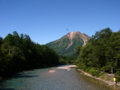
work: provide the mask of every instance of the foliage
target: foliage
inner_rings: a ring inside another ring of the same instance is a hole
[[[116,79],[117,77],[117,82],[120,81],[120,71],[118,71],[115,73]]]
[[[83,47],[80,45],[78,46],[76,46],[75,49],[75,54],[79,55],[80,53],[80,49]]]
[[[3,40],[0,36],[0,75],[4,76],[8,74],[8,75],[13,73],[16,72],[23,70],[31,69],[36,68],[52,66],[60,64],[59,63],[59,57],[57,53],[51,48],[50,48],[45,45],[40,45],[36,43],[33,42],[28,35],[24,34],[26,35],[21,34],[20,36],[15,30],[13,33],[14,34],[8,34]]]
[[[120,69],[120,41],[120,34],[119,30],[118,32],[111,32],[113,31],[109,28],[107,28],[96,32],[88,42],[87,45],[81,48],[80,51],[79,55],[77,59],[77,68],[79,68],[92,74],[92,75],[96,75],[97,77],[96,73],[98,72],[99,74],[102,70],[102,72],[113,73],[118,72],[118,69]],[[79,48],[78,49],[79,51]]]
[[[74,64],[74,62],[76,58],[72,56],[59,55],[59,61],[61,65],[72,64]]]

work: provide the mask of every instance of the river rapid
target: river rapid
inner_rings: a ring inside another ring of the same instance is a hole
[[[120,90],[120,88],[113,85],[109,86],[103,82],[82,74],[74,68],[72,68],[76,66],[74,65],[62,65],[62,66],[46,68],[37,69],[26,71],[20,72],[8,78],[1,81],[0,82],[0,90]]]

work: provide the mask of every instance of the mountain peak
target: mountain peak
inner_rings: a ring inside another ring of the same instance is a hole
[[[81,31],[73,31],[75,32],[70,32],[59,39],[54,41],[47,44],[46,45],[54,49],[58,54],[67,55],[73,55],[74,53],[74,48],[79,45],[85,46],[87,43],[88,39],[90,39],[90,37],[89,36],[85,34],[80,32]]]
[[[82,32],[78,31],[74,31],[72,32],[67,33],[69,34],[80,34]]]
[[[72,38],[77,35],[78,33],[78,35],[81,34],[79,31],[74,31],[76,32],[71,32],[67,34],[67,35],[70,40],[74,39]]]
[[[85,34],[80,32],[81,31],[73,31],[75,32],[71,32],[67,34],[68,37],[71,42],[72,42],[73,38],[77,36],[78,37],[79,37],[84,41],[83,46],[85,46],[89,38],[90,40],[90,37],[89,36]]]

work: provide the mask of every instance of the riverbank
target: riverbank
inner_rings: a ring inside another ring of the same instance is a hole
[[[91,77],[88,77],[84,75],[80,74],[80,72],[77,72],[73,65],[60,65],[60,66],[45,68],[36,69],[25,71],[19,73],[17,73],[21,75],[17,75],[15,73],[12,77],[5,79],[0,82],[0,90],[113,90],[112,88],[108,87],[109,86],[103,84],[99,85],[99,82],[97,83],[94,82]],[[113,89],[116,90],[120,90],[120,89]]]
[[[76,70],[79,71],[83,74],[87,76],[91,77],[104,82],[110,86],[115,85],[113,80],[113,76],[115,75],[112,74],[108,74],[104,73],[103,75],[99,77],[93,76],[92,75],[88,73],[83,71],[84,70],[78,69]],[[120,82],[117,82],[116,86],[120,86]]]
[[[70,71],[71,68],[76,68],[76,65],[68,65],[62,66],[64,65],[60,66],[62,65],[59,66],[55,69],[49,71],[49,73],[53,73],[56,72],[57,69],[64,69],[68,71]]]

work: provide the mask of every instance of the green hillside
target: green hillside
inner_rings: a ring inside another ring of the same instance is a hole
[[[80,37],[81,33],[79,32],[75,33],[74,35],[74,33],[72,34],[73,36],[71,40],[69,36],[71,34],[69,33],[61,38],[57,40],[50,42],[46,44],[47,46],[53,48],[57,53],[62,55],[66,55],[70,56],[70,55],[74,56],[75,55],[74,52],[74,48],[79,45],[83,45],[84,42],[82,38]],[[68,47],[67,49],[68,45],[72,42],[72,46],[71,44],[69,48]]]

